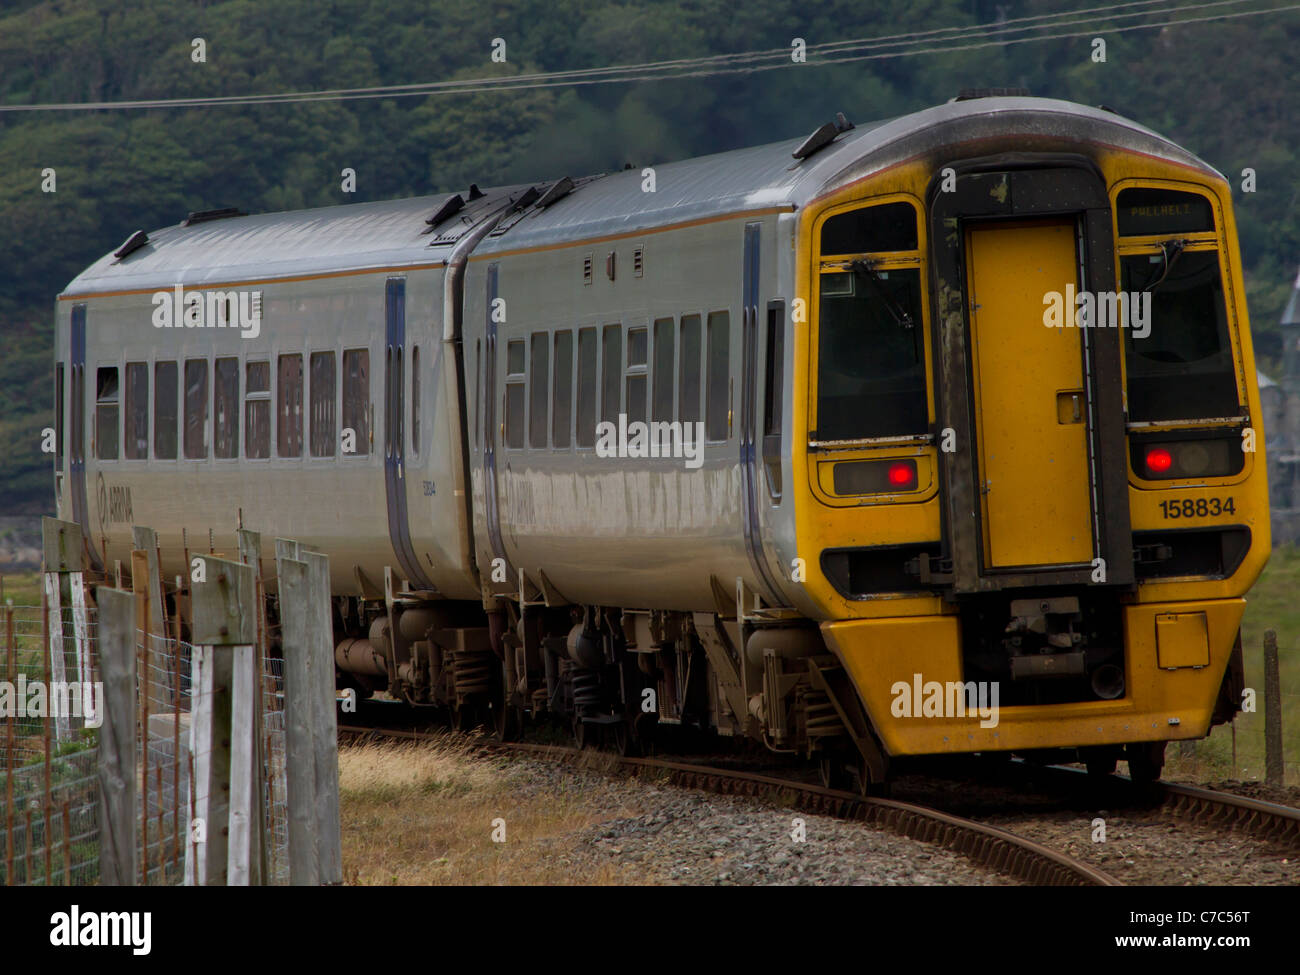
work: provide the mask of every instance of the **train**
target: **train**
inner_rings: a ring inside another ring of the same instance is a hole
[[[803,138],[624,171],[284,213],[194,212],[176,226],[136,233],[76,277],[56,299],[54,477],[60,518],[80,523],[94,567],[129,564],[134,523],[157,530],[164,577],[185,585],[184,553],[239,526],[293,539],[329,557],[339,687],[364,697],[378,693],[511,738],[531,721],[556,721],[580,742],[646,748],[670,725],[749,741],[817,764],[825,781],[874,790],[908,757],[967,753],[1066,757],[1104,775],[1124,760],[1135,779],[1158,778],[1167,742],[1202,738],[1241,707],[1243,598],[1270,553],[1264,436],[1231,190],[1224,176],[1178,144],[1108,109],[988,88],[897,118],[855,126],[842,113]]]

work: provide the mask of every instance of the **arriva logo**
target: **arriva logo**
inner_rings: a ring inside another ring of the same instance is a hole
[[[241,291],[187,291],[179,284],[170,292],[165,291],[155,292],[152,297],[154,308],[152,323],[155,328],[240,328],[243,338],[256,338],[260,333],[262,302],[261,292]]]

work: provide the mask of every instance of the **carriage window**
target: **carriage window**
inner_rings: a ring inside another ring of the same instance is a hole
[[[303,370],[301,354],[280,355],[278,360],[277,383],[277,457],[300,457],[302,453],[303,425]]]
[[[620,390],[622,375],[622,342],[621,325],[615,324],[605,326],[602,335],[602,383],[601,420],[617,424],[620,410]]]
[[[127,362],[126,367],[126,378],[124,412],[125,425],[124,440],[124,456],[129,459],[148,459],[148,364],[143,362]]]
[[[178,414],[178,367],[176,361],[161,361],[154,364],[154,455],[156,459],[175,459],[177,455],[178,438],[177,434]]]
[[[729,312],[709,313],[707,325],[708,357],[706,431],[708,440],[715,441],[727,440],[729,433],[730,390],[729,385]]]
[[[530,448],[543,448],[547,446],[548,397],[549,349],[550,336],[546,333],[532,333],[530,340],[530,365],[529,444]]]
[[[570,444],[570,428],[572,416],[572,371],[573,339],[571,331],[565,330],[556,333],[554,337],[554,375],[552,437],[553,446],[557,448],[568,448]]]
[[[682,316],[680,330],[681,334],[679,376],[679,418],[683,423],[696,422],[700,419],[701,338],[701,316],[696,314]]]
[[[184,429],[183,448],[185,459],[205,459],[207,454],[208,384],[208,364],[206,359],[185,360],[184,384]]]
[[[644,328],[630,329],[628,335],[627,360],[627,373],[625,381],[625,410],[627,414],[628,423],[643,422],[646,418],[647,374],[648,364],[648,330]]]
[[[370,445],[369,356],[369,349],[353,349],[343,351],[343,381],[342,418],[345,453],[359,456],[368,454]],[[354,434],[354,440],[348,437],[348,430]]]
[[[114,460],[118,458],[119,424],[119,381],[118,370],[115,366],[97,369],[96,420],[96,456],[100,459]]]
[[[336,426],[335,405],[336,393],[335,353],[329,352],[312,353],[310,361],[310,390],[311,402],[310,451],[312,457],[333,457],[335,452]]]
[[[239,453],[239,360],[233,357],[227,358],[216,358],[214,372],[214,455],[219,458],[237,458]]]
[[[1129,415],[1133,422],[1230,417],[1239,415],[1240,407],[1218,255],[1213,250],[1174,254],[1168,261],[1162,252],[1124,256],[1121,262],[1123,291],[1132,293],[1150,290],[1148,312],[1144,314],[1141,298],[1135,307],[1138,315],[1149,314],[1149,321],[1124,329]]]
[[[270,457],[271,430],[270,363],[265,361],[251,361],[246,364],[246,385],[244,426],[245,432],[245,457],[252,459],[265,459]]]
[[[412,346],[412,386],[411,409],[411,435],[410,452],[414,455],[418,455],[420,442],[420,365],[419,346]],[[330,352],[330,371],[332,388],[333,366],[333,354]],[[329,456],[333,453],[331,446]],[[333,396],[331,391],[331,404]],[[333,408],[331,405],[331,418]]]
[[[578,398],[576,443],[580,447],[592,447],[595,441],[598,351],[596,328],[581,328],[578,333]]]
[[[673,417],[674,368],[674,331],[675,321],[671,318],[663,318],[654,321],[653,349],[654,359],[652,402],[652,419],[656,421],[671,421]]]
[[[523,448],[525,443],[524,424],[525,396],[525,348],[522,339],[508,342],[507,349],[506,405],[506,427],[505,436],[506,446],[512,448]]]
[[[56,378],[55,401],[56,423],[55,427],[56,435],[55,470],[63,471],[64,427],[65,410],[64,405],[65,363],[59,362],[56,367]]]

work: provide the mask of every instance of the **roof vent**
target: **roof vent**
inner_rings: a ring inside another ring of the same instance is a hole
[[[128,237],[126,241],[114,252],[114,256],[120,260],[143,247],[149,242],[149,238],[146,232],[142,230],[138,230]]]
[[[511,207],[511,211],[522,211],[538,200],[541,195],[540,191],[534,186],[530,186],[518,199],[514,201]]]
[[[429,225],[429,229],[423,232],[428,233],[440,223],[459,212],[465,205],[465,199],[456,193],[442,204],[432,217],[426,219],[425,223]]]
[[[961,89],[956,97],[951,101],[961,101],[992,97],[1028,97],[1032,94],[1030,89],[1022,87],[992,87],[990,88],[975,88]]]
[[[227,207],[208,210],[190,212],[185,221],[182,222],[182,226],[191,226],[210,221],[247,215],[236,207]]]
[[[482,198],[486,195],[478,188],[477,184],[470,184],[468,200],[471,202]]]
[[[837,114],[835,121],[826,123],[813,132],[792,154],[795,159],[802,160],[807,158],[831,143],[838,135],[855,127],[842,112]]]
[[[543,193],[537,201],[536,205],[540,210],[548,207],[570,193],[575,187],[574,181],[566,176],[556,181]]]

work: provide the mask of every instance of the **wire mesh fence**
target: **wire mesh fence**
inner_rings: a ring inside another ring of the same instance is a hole
[[[0,637],[0,694],[11,696],[0,715],[0,885],[92,885],[100,882],[101,809],[98,747],[102,710],[97,613],[88,606],[79,661],[71,608],[64,607],[57,617],[38,604],[6,607]],[[199,692],[193,685],[193,646],[181,640],[135,629],[136,714],[134,779],[139,843],[137,884],[174,885],[185,881],[187,857],[193,858],[199,835],[192,827],[203,787],[194,788],[194,763],[212,743],[194,741],[190,719]],[[268,883],[288,883],[284,699],[282,661],[259,651],[260,754],[263,768],[267,878]],[[69,638],[62,641],[64,687],[55,680],[49,628],[62,624]]]

